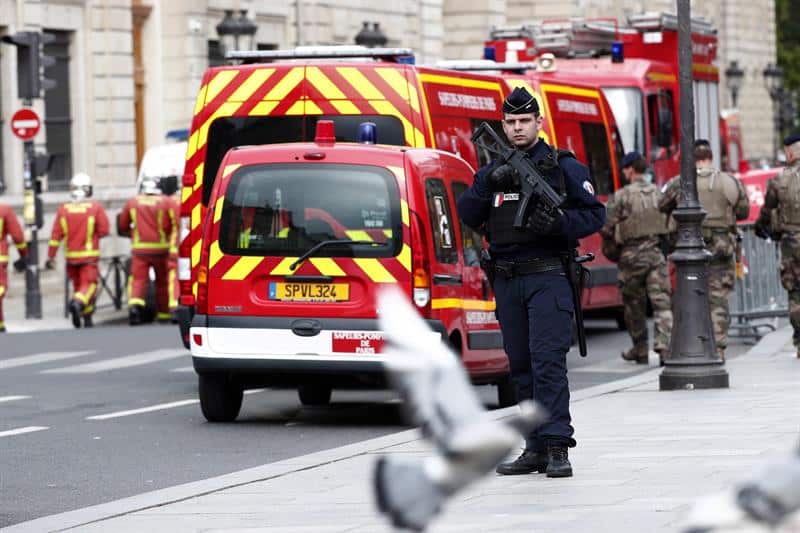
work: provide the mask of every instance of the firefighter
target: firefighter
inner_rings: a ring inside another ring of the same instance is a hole
[[[119,215],[118,224],[119,234],[131,237],[131,267],[129,285],[129,321],[132,326],[143,322],[145,309],[150,267],[155,271],[156,297],[157,306],[156,319],[160,322],[169,322],[171,316],[169,310],[169,293],[168,264],[170,245],[173,233],[176,229],[175,213],[167,197],[162,195],[157,181],[152,178],[145,178],[141,183],[139,195],[128,200]]]
[[[27,256],[27,245],[24,239],[24,235],[19,221],[10,206],[4,204],[0,204],[0,334],[6,331],[3,312],[3,300],[7,291],[7,266],[9,259],[9,255],[8,238],[10,237],[16,246],[19,254],[19,259],[13,263],[14,269],[18,272],[23,272],[26,267],[25,257]]]
[[[65,254],[67,275],[73,283],[73,295],[69,303],[69,310],[74,328],[80,328],[82,317],[84,327],[93,327],[92,318],[99,277],[98,264],[100,255],[99,240],[109,234],[109,222],[105,211],[99,202],[90,199],[92,195],[91,177],[84,173],[78,173],[70,180],[70,191],[71,201],[62,204],[57,211],[54,221],[45,268],[51,270],[55,268],[54,258],[62,241],[65,241]]]
[[[693,153],[697,170],[697,189],[700,202],[707,214],[702,222],[702,230],[705,246],[712,254],[708,269],[709,302],[717,355],[724,360],[730,318],[728,301],[735,284],[736,272],[734,259],[736,246],[737,230],[736,222],[749,217],[749,201],[744,187],[738,179],[713,167],[713,155],[709,141],[699,138],[695,143]],[[680,194],[680,179],[676,177],[667,183],[658,208],[670,216],[677,206]]]
[[[170,313],[174,313],[177,309],[178,305],[179,285],[177,274],[178,240],[179,234],[177,221],[180,220],[180,202],[178,198],[164,189],[162,180],[161,188],[168,205],[172,212],[172,217],[175,222],[172,233],[170,237],[170,243],[168,261],[167,265],[168,269],[168,279],[169,309]]]
[[[762,238],[780,241],[781,255],[780,276],[782,285],[788,293],[790,323],[793,328],[793,341],[797,356],[800,360],[800,133],[787,136],[784,140],[784,149],[786,156],[787,166],[778,176],[769,181],[764,202],[755,226],[756,235]]]
[[[524,151],[542,172],[550,185],[565,195],[565,203],[556,214],[534,206],[523,230],[517,230],[512,225],[519,202],[520,185],[512,167],[494,161],[478,170],[472,186],[458,199],[458,213],[466,225],[487,235],[493,262],[487,269],[492,274],[498,317],[518,399],[534,399],[550,413],[550,420],[526,436],[526,448],[517,460],[497,466],[497,473],[507,475],[546,472],[548,477],[572,477],[572,468],[568,458],[568,448],[575,446],[570,414],[566,358],[572,340],[572,318],[575,304],[562,258],[576,248],[579,239],[597,232],[605,222],[605,207],[596,198],[589,170],[570,154],[556,152],[538,135],[543,120],[536,98],[523,88],[516,88],[502,104],[502,125],[505,134],[517,150]]]

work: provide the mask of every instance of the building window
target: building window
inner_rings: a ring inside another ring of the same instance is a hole
[[[45,76],[57,82],[55,88],[44,92],[46,139],[47,152],[53,156],[53,163],[48,176],[48,190],[66,190],[72,174],[72,155],[71,132],[72,123],[70,105],[69,67],[70,59],[69,51],[71,32],[46,30],[55,37],[55,41],[44,46],[44,53],[55,59],[55,64],[45,70]]]

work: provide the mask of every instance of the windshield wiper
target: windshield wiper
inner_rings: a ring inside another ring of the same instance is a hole
[[[335,240],[326,240],[318,243],[307,251],[288,267],[293,271],[305,260],[318,252],[318,251],[327,246],[337,244],[350,244],[382,246],[388,244],[385,242],[381,242],[361,240],[341,239]]]

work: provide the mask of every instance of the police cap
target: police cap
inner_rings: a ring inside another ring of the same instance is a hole
[[[783,139],[784,146],[790,146],[798,142],[800,142],[800,133],[793,133]]]
[[[692,147],[697,148],[701,146],[710,148],[710,142],[706,139],[698,139],[694,141],[694,146]]]
[[[539,107],[535,98],[524,87],[516,87],[511,93],[503,102],[502,111],[505,114],[526,114],[530,113],[539,114]]]
[[[633,163],[640,159],[642,159],[642,155],[637,151],[633,151],[626,154],[622,160],[621,167],[625,168],[633,165]]]

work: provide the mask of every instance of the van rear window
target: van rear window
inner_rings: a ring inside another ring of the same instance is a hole
[[[359,243],[328,244],[315,253],[315,257],[392,257],[399,253],[402,243],[402,229],[399,192],[394,176],[384,168],[361,165],[320,164],[268,164],[241,167],[234,173],[225,193],[219,236],[220,249],[226,254],[241,255],[297,257],[323,241],[337,240],[368,241],[379,244]]]
[[[401,146],[406,145],[403,126],[399,119],[391,116],[365,115],[348,116],[344,115],[318,115],[314,116],[244,116],[222,117],[213,121],[209,129],[206,155],[203,174],[203,204],[207,205],[219,166],[225,154],[232,148],[238,146],[313,141],[317,120],[333,120],[335,124],[336,140],[340,142],[358,142],[358,126],[364,122],[375,122],[377,131],[377,140],[379,144],[397,145]]]

